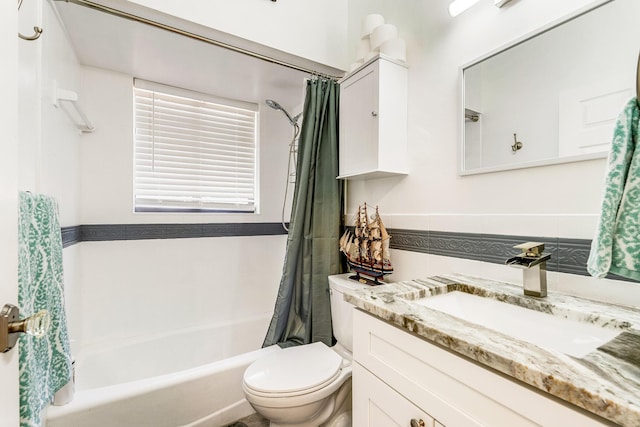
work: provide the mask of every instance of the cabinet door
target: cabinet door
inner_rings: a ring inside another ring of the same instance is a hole
[[[350,175],[376,170],[378,166],[378,79],[379,71],[376,62],[360,71],[341,84],[340,103],[340,140],[339,171],[341,176]]]
[[[357,363],[353,363],[353,425],[360,427],[411,427],[411,419],[415,420],[417,425],[428,427],[434,427],[434,419],[427,414]]]

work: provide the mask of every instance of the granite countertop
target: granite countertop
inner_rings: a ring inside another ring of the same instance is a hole
[[[369,287],[345,293],[345,300],[371,314],[434,342],[452,351],[505,374],[613,422],[625,426],[640,426],[640,310],[611,304],[602,303],[552,292],[545,298],[525,297],[521,286],[456,274],[452,274]],[[415,299],[442,294],[455,290],[480,295],[565,318],[577,320],[620,330],[621,334],[604,345],[580,358],[534,345],[413,302]]]

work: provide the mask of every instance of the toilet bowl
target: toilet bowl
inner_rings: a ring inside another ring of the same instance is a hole
[[[350,289],[357,289],[366,286],[349,279],[347,275],[329,276],[332,317],[334,335],[338,342],[331,348],[320,342],[286,348],[258,360],[248,367],[243,376],[243,389],[247,400],[257,412],[269,420],[271,427],[351,427],[352,319],[353,306],[343,301],[343,291]]]
[[[351,409],[351,360],[342,349],[330,348],[320,342],[284,349],[257,361],[245,371],[243,385],[246,398],[256,411],[271,421],[271,427],[281,426],[298,427],[316,427],[323,425],[334,427],[350,427],[350,416],[345,416],[345,412]],[[331,421],[337,419],[349,421],[340,423]]]

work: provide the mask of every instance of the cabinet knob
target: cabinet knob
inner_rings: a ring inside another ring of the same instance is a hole
[[[378,115],[379,114],[375,111],[372,111],[371,114],[372,117],[377,117]]]
[[[414,419],[411,419],[410,423],[411,427],[425,427],[425,423],[422,419],[418,420]]]

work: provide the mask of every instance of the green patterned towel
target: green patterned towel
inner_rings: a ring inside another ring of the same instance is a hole
[[[640,281],[640,152],[635,151],[639,138],[640,112],[636,98],[631,98],[619,116],[615,128],[609,156],[605,190],[597,232],[592,244],[587,266],[589,273],[596,277],[603,277],[609,272]]]
[[[50,197],[21,192],[19,199],[19,234],[18,301],[22,316],[26,317],[44,309],[48,311],[50,316],[50,328],[44,337],[38,338],[22,333],[19,342],[20,414],[21,427],[41,427],[41,411],[51,402],[53,395],[71,379],[71,360],[64,304],[62,250],[61,229],[59,225],[57,203]]]

